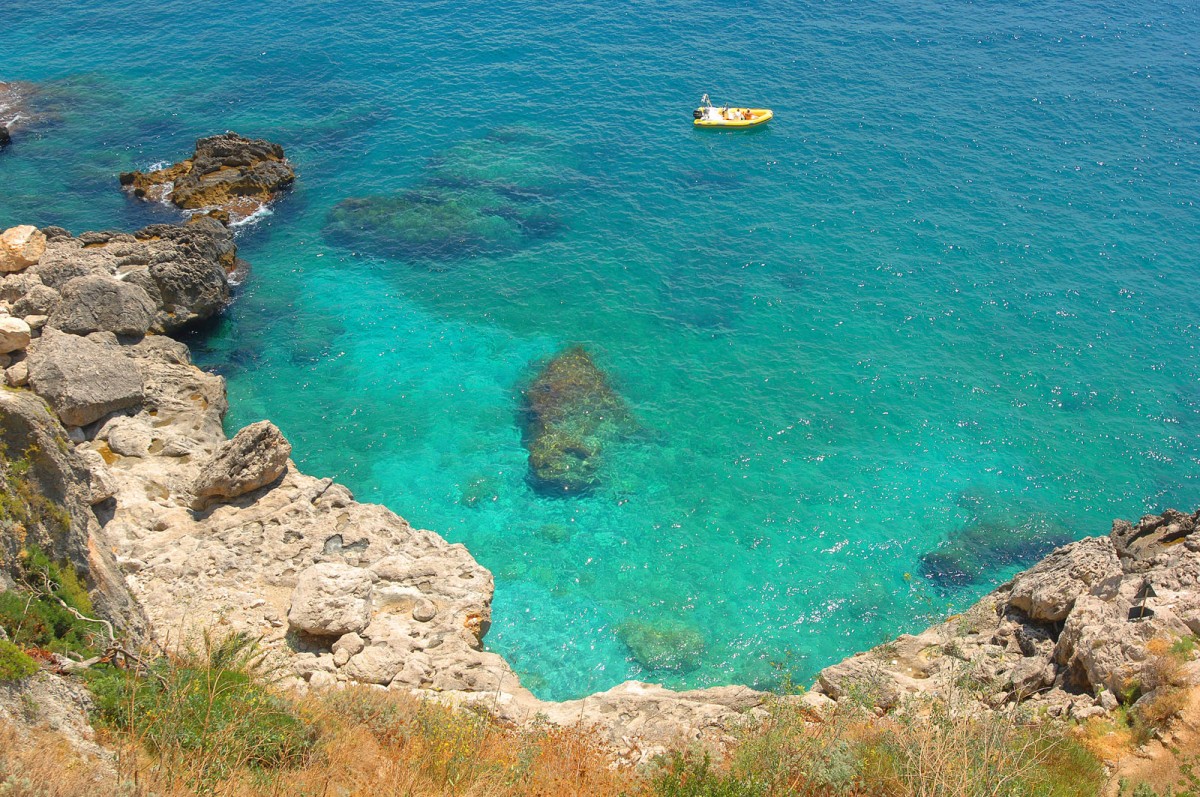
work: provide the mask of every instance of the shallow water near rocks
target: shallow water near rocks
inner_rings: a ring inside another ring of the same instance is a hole
[[[0,223],[125,228],[179,217],[169,208],[131,203],[117,190],[117,172],[187,156],[196,137],[228,129],[281,142],[300,172],[296,190],[239,235],[251,271],[222,321],[189,337],[197,361],[229,378],[229,430],[268,416],[286,432],[299,465],[467,546],[497,577],[493,627],[487,640],[542,698],[572,698],[634,677],[680,687],[807,680],[819,667],[967,604],[1057,542],[1106,530],[1111,519],[1200,503],[1200,366],[1196,363],[1200,177],[1200,13],[1192,3],[1052,4],[711,2],[658,4],[264,3],[143,3],[90,1],[10,3],[0,26],[1,77],[38,83],[43,118],[0,156]],[[542,362],[571,344],[583,344],[634,413],[639,431],[606,447],[602,485],[580,496],[550,497],[532,488],[521,438],[519,391]],[[704,91],[723,101],[773,107],[769,126],[739,133],[692,130],[690,112]],[[368,217],[350,236],[339,234],[330,211],[349,198],[407,212]]]

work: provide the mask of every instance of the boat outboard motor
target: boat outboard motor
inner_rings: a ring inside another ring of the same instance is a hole
[[[704,114],[704,109],[695,109],[693,112],[693,119],[699,119],[703,118]]]

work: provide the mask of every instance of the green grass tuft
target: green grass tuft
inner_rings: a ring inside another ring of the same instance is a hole
[[[0,640],[0,682],[7,682],[18,681],[33,675],[38,669],[37,663],[17,646],[8,641]]]
[[[96,718],[105,726],[129,734],[166,763],[188,761],[179,771],[200,772],[205,782],[188,784],[199,787],[209,786],[241,768],[264,770],[299,765],[314,743],[314,732],[290,702],[270,689],[258,674],[256,642],[240,634],[218,642],[207,641],[203,654],[192,653],[177,661],[162,659],[143,673],[104,668],[91,675],[88,682],[96,700]]]

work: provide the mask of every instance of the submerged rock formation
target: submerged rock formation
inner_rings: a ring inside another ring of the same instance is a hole
[[[138,198],[160,201],[169,201],[179,208],[189,210],[215,210],[225,214],[225,221],[246,218],[263,207],[295,181],[295,171],[286,159],[281,146],[264,140],[252,140],[231,132],[197,140],[193,156],[169,167],[147,173],[136,171],[120,174],[120,184]]]
[[[469,194],[441,189],[425,189],[394,195],[360,197],[345,199],[331,210],[323,233],[334,244],[380,256],[414,260],[447,260],[515,251],[526,238],[541,236],[555,227],[555,223],[535,206],[523,208],[490,191],[481,189]]]
[[[560,353],[545,364],[523,393],[522,415],[524,444],[528,450],[531,480],[537,489],[556,494],[571,494],[585,491],[599,484],[604,447],[632,426],[632,418],[624,401],[611,387],[606,376],[596,366],[587,351],[581,346],[573,346]]]
[[[689,625],[669,620],[655,623],[637,620],[623,622],[616,630],[617,636],[628,647],[640,665],[647,670],[669,670],[688,672],[700,666],[705,649],[705,642],[701,633]]]
[[[550,155],[551,143],[543,136],[523,128],[511,128],[458,145],[432,161],[415,189],[392,194],[347,198],[334,207],[328,217],[323,233],[331,243],[371,255],[437,264],[479,256],[506,254],[554,233],[562,225],[555,210],[556,199],[574,180],[570,166],[554,162]]]
[[[1051,550],[1070,541],[1073,537],[1066,529],[1034,520],[1021,526],[990,519],[974,523],[961,529],[942,545],[921,557],[921,574],[938,586],[947,589],[961,587],[980,582],[1001,568],[1035,562]]]

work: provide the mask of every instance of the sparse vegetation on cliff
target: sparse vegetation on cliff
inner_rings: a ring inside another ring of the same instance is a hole
[[[0,593],[0,626],[12,642],[23,648],[84,657],[99,654],[108,642],[103,624],[82,619],[78,616],[91,617],[95,612],[77,572],[68,564],[55,563],[39,549],[31,546],[22,553],[15,574],[22,589]]]
[[[4,442],[0,440],[0,533],[9,537],[15,542],[15,546],[0,546],[0,556],[4,547],[19,548],[23,546],[31,530],[36,527],[41,529],[51,538],[60,538],[66,534],[70,525],[70,516],[63,507],[47,498],[38,488],[34,480],[29,477],[38,450],[33,446],[14,457]]]
[[[159,663],[142,675],[111,672],[93,680],[107,745],[118,749],[117,773],[97,773],[98,782],[131,795],[272,795],[276,794],[407,795],[579,795],[583,797],[765,797],[777,795],[881,795],[935,797],[1013,796],[1082,797],[1099,794],[1106,778],[1103,768],[1066,725],[1033,725],[1020,716],[959,717],[934,702],[905,718],[839,711],[823,717],[794,705],[777,703],[766,723],[741,733],[727,761],[686,749],[639,769],[616,768],[599,735],[584,727],[565,728],[536,724],[519,729],[497,722],[485,712],[455,709],[407,695],[359,687],[295,699],[274,692],[254,663],[254,647],[237,636],[192,656]],[[42,789],[14,794],[72,794],[66,783],[88,764],[76,758],[52,769],[25,745],[0,746],[0,789],[37,770]],[[43,745],[53,755],[72,759],[70,751]],[[14,737],[0,726],[0,739]]]
[[[0,683],[20,680],[34,674],[37,670],[36,662],[15,645],[0,638]]]

